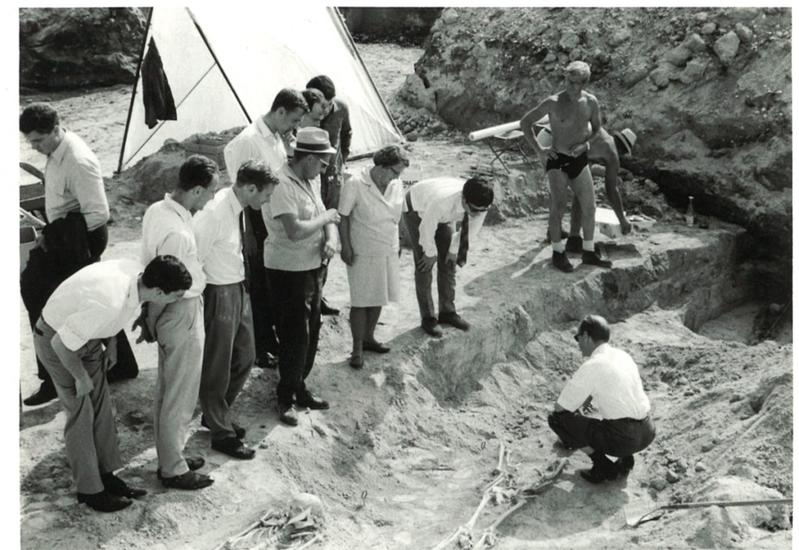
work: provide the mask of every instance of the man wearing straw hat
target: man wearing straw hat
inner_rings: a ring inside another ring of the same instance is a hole
[[[295,405],[312,409],[328,409],[329,403],[312,395],[304,383],[312,368],[316,354],[321,323],[321,288],[327,269],[327,263],[337,250],[339,214],[335,208],[325,210],[320,193],[319,175],[327,166],[336,149],[331,147],[327,132],[321,128],[307,127],[298,129],[293,156],[277,174],[281,182],[264,212],[268,235],[265,243],[264,262],[275,302],[277,335],[280,342],[279,372],[280,378],[277,388],[277,406],[280,420],[287,425],[295,426],[299,423]]]

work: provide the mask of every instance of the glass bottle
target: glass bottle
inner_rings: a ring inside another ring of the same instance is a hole
[[[695,215],[693,202],[694,198],[693,196],[688,196],[689,201],[685,216],[686,224],[689,226],[693,226],[695,222]]]

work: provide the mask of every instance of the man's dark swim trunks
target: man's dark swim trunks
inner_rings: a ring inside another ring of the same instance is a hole
[[[546,171],[558,169],[565,173],[572,180],[577,178],[581,172],[588,164],[588,156],[586,151],[579,156],[575,157],[560,153],[557,153],[557,159],[547,158]]]

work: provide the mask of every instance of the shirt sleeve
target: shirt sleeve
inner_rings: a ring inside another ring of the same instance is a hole
[[[435,202],[427,206],[426,210],[419,213],[421,220],[419,228],[419,241],[426,256],[437,256],[437,249],[435,243],[435,234],[438,224],[447,222],[443,214],[445,209],[440,202]]]
[[[281,183],[276,186],[270,200],[270,208],[273,219],[285,214],[298,214],[296,202],[292,196],[289,187],[296,184],[281,178]]]
[[[181,232],[177,231],[170,231],[156,247],[156,255],[171,255],[177,258],[183,263],[191,250],[191,242],[188,236]]]
[[[69,316],[57,332],[66,348],[72,351],[77,351],[90,340],[110,336],[100,334],[101,329],[114,320],[115,316],[112,311],[97,302],[87,301],[79,311]]]
[[[199,262],[204,264],[212,249],[219,230],[219,225],[217,219],[208,211],[201,211],[194,219],[193,225],[197,247],[197,254]]]
[[[248,139],[241,139],[236,142],[232,142],[224,150],[225,163],[230,181],[235,184],[238,171],[242,164],[248,160],[261,160],[262,156],[257,147]]]
[[[86,221],[87,228],[90,232],[108,222],[110,213],[105,191],[100,164],[95,159],[87,159],[76,160],[70,171],[70,178],[69,185],[72,192],[80,204],[80,210]]]
[[[579,408],[591,394],[593,390],[593,380],[592,371],[590,367],[590,361],[583,363],[564,387],[557,401],[560,406],[569,411],[573,412]]]
[[[482,226],[487,212],[480,212],[475,214],[470,214],[469,219],[469,226],[468,231],[469,243],[473,243],[476,242],[476,237]],[[453,235],[450,246],[450,252],[457,255],[460,239],[460,231],[458,231],[453,233]]]
[[[357,203],[357,186],[360,182],[356,183],[357,178],[353,177],[347,180],[342,186],[339,200],[338,209],[339,213],[344,216],[349,216]]]

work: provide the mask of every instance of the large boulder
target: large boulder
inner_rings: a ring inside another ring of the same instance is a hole
[[[146,12],[142,8],[26,8],[19,10],[20,84],[22,88],[43,89],[63,89],[100,86],[134,82],[146,24]]]
[[[683,208],[692,194],[698,212],[744,225],[755,238],[757,253],[775,262],[768,271],[789,288],[791,268],[792,166],[791,112],[791,18],[789,9],[722,8],[586,9],[538,8],[487,9],[449,8],[443,11],[425,44],[425,52],[414,67],[419,79],[409,79],[406,86],[415,88],[399,95],[419,97],[417,80],[425,81],[425,98],[435,98],[434,112],[452,126],[470,131],[518,119],[543,98],[561,89],[563,68],[570,60],[583,59],[592,66],[592,79],[587,88],[601,100],[604,124],[611,129],[633,128],[638,136],[633,159],[623,162],[632,172],[655,181],[672,204]],[[419,108],[430,102],[416,101]]]

